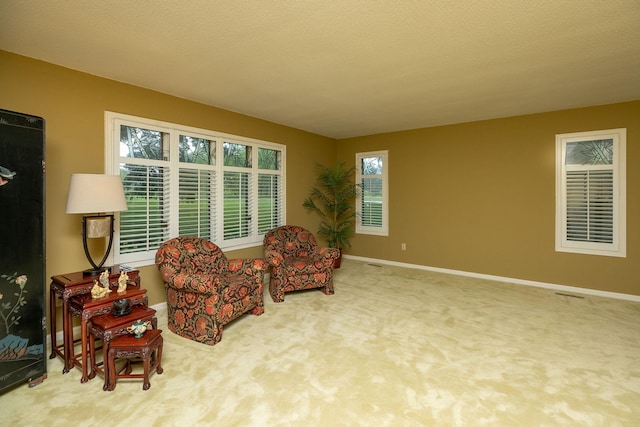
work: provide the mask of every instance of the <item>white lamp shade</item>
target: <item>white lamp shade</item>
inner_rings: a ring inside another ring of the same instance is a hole
[[[116,175],[88,174],[72,174],[70,182],[66,209],[66,213],[71,214],[82,214],[112,212],[127,210],[127,206],[122,183],[120,176]]]

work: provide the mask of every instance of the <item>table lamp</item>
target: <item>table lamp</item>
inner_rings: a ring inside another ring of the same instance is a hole
[[[102,268],[108,257],[112,247],[114,228],[114,215],[104,213],[128,210],[120,176],[116,175],[88,174],[71,174],[66,210],[66,214],[91,214],[82,216],[82,233],[85,255],[93,268],[83,271],[84,275],[97,275],[108,268]],[[87,239],[102,238],[109,237],[106,250],[102,259],[97,265],[89,251]]]

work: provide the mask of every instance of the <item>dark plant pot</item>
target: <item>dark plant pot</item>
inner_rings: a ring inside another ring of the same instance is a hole
[[[341,264],[342,256],[342,249],[339,249],[339,254],[338,258],[335,259],[334,262],[333,268],[336,269],[340,268]]]

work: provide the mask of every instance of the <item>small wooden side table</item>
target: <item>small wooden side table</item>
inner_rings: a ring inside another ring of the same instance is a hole
[[[93,318],[90,325],[89,351],[91,362],[91,371],[90,378],[93,378],[97,373],[104,375],[104,382],[103,389],[107,391],[109,384],[109,377],[110,373],[107,358],[110,347],[110,342],[114,339],[118,337],[129,335],[127,328],[131,326],[137,320],[152,322],[153,329],[157,329],[157,319],[155,315],[156,310],[143,306],[134,306],[130,314],[123,316],[115,316],[112,314],[106,314]],[[101,369],[96,357],[95,350],[95,342],[98,338],[102,340],[103,365]]]
[[[71,349],[68,353],[71,366],[78,365],[82,370],[81,383],[88,381],[88,325],[90,320],[94,317],[104,315],[113,311],[113,302],[118,299],[125,298],[130,300],[132,306],[141,305],[148,306],[148,298],[146,295],[146,289],[141,289],[133,285],[128,285],[125,292],[119,293],[114,290],[106,296],[99,298],[94,298],[89,294],[77,295],[69,299],[67,314],[68,318],[67,323],[72,329],[72,315],[80,317],[81,321],[81,339],[80,360],[74,353],[72,337],[69,344]],[[66,332],[69,337],[73,336],[73,329]]]
[[[72,325],[67,324],[68,318],[68,301],[72,296],[90,293],[94,280],[99,280],[99,275],[83,275],[83,272],[74,272],[51,277],[49,307],[51,347],[52,351],[49,358],[52,359],[58,356],[62,358],[65,363],[63,369],[63,373],[67,373],[73,366],[72,357],[67,356],[73,352],[73,337],[68,335],[67,331],[73,331]],[[63,342],[61,345],[57,345],[56,304],[56,297],[62,298]],[[110,287],[116,289],[118,285],[117,281],[121,272],[120,266],[115,266],[111,268],[109,279]],[[127,270],[129,284],[140,287],[140,281],[139,270]]]
[[[162,375],[163,369],[161,365],[163,342],[160,330],[147,330],[141,338],[137,338],[131,335],[118,337],[111,342],[109,347],[108,354],[105,359],[108,364],[109,378],[108,386],[106,390],[111,391],[115,389],[116,385],[116,380],[120,378],[143,378],[143,390],[148,390],[150,387],[149,375],[155,372]],[[141,358],[143,362],[143,374],[131,374],[131,358]],[[127,359],[124,366],[118,371],[115,364],[116,359]]]

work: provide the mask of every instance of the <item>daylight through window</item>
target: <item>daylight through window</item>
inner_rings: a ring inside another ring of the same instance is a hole
[[[107,171],[111,174],[119,174],[122,179],[129,210],[119,213],[119,224],[114,241],[114,263],[138,263],[153,262],[155,252],[161,243],[172,237],[188,235],[201,237],[212,241],[225,250],[260,245],[264,235],[269,229],[284,224],[284,157],[285,149],[283,145],[218,133],[135,117],[106,112],[107,132]]]
[[[388,151],[380,151],[378,152],[356,153],[356,180],[360,187],[360,190],[356,206],[357,216],[356,232],[362,234],[388,235]]]
[[[626,129],[615,129],[602,131],[556,135],[557,165],[557,190],[556,251],[625,257],[625,161]]]

